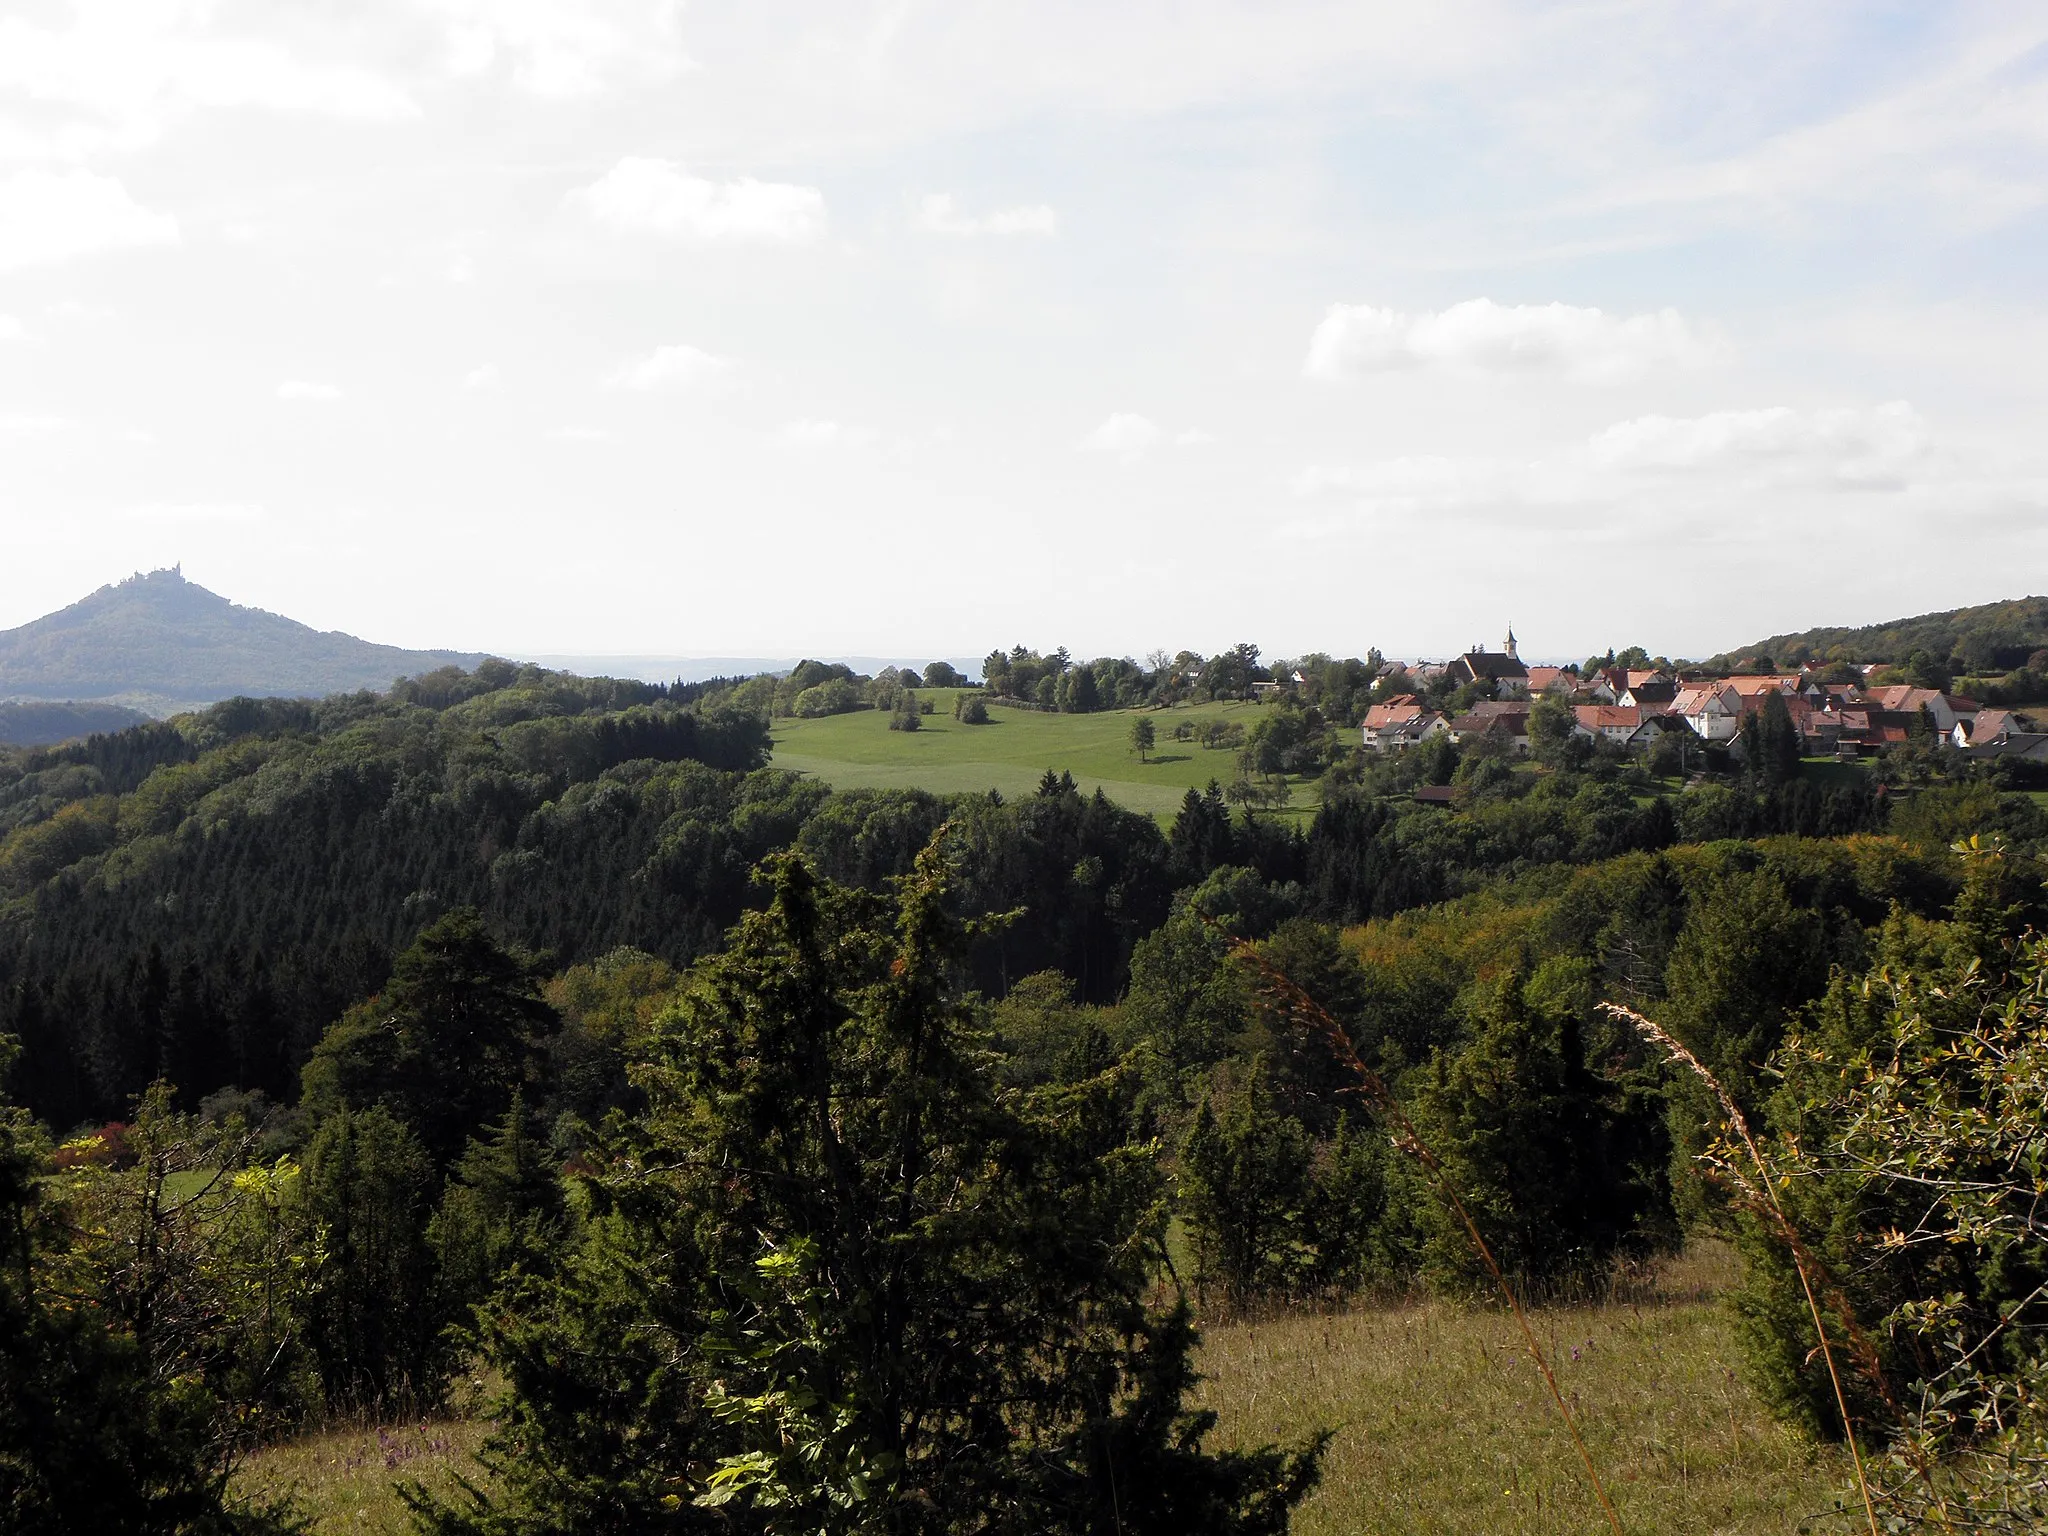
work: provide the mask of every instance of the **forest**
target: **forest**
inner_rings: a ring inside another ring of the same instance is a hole
[[[1672,795],[1636,759],[1559,738],[1526,763],[1445,739],[1380,762],[1333,741],[1376,686],[1366,664],[1319,661],[1314,692],[1263,711],[1244,748],[1318,777],[1319,810],[1289,821],[1209,786],[1163,820],[1125,810],[1049,767],[1034,795],[833,789],[772,766],[775,717],[888,708],[959,677],[858,678],[834,668],[676,688],[486,663],[318,701],[250,700],[0,758],[0,1197],[8,1250],[0,1292],[0,1491],[20,1530],[293,1530],[304,1513],[235,1481],[244,1457],[329,1422],[419,1420],[484,1381],[491,1432],[474,1482],[406,1494],[422,1531],[1282,1532],[1325,1471],[1333,1424],[1266,1445],[1223,1445],[1196,1394],[1201,1330],[1232,1318],[1316,1314],[1406,1294],[1488,1309],[1510,1296],[1602,1296],[1618,1275],[1707,1237],[1734,1245],[1743,1378],[1797,1435],[1855,1450],[1848,1529],[2034,1529],[2048,1508],[2042,1106],[2048,1077],[2047,818],[2030,793],[1922,742],[1850,777],[1757,749]],[[1076,712],[1160,703],[1159,689],[1249,690],[1259,656],[1247,646],[1215,658],[1080,668],[1021,649],[990,657],[986,693]]]

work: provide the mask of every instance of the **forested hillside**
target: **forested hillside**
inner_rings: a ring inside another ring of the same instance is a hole
[[[2048,648],[2048,597],[2027,597],[1857,627],[1822,627],[1796,633],[1776,635],[1727,653],[1706,664],[1754,670],[1761,657],[1782,666],[1817,661],[1904,664],[1921,652],[1951,675],[1995,676],[2026,666],[2033,654]]]
[[[237,605],[183,578],[178,570],[159,570],[103,588],[71,606],[0,634],[0,699],[111,700],[163,709],[243,695],[320,697],[330,693],[387,687],[395,678],[447,665],[473,666],[483,658],[475,654],[410,650],[370,643],[340,632],[322,632],[276,614]]]
[[[2006,771],[1927,736],[1863,768],[1756,749],[1677,782],[1612,743],[1543,740],[1527,758],[1486,734],[1331,762],[1312,822],[1190,788],[1170,822],[1120,808],[1049,766],[1030,794],[833,789],[771,765],[771,708],[846,678],[680,689],[483,662],[315,702],[251,698],[55,747],[0,752],[0,1067],[23,1114],[0,1115],[0,1188],[28,1257],[0,1274],[0,1303],[28,1320],[34,1390],[91,1400],[116,1430],[191,1474],[312,1426],[441,1412],[466,1374],[502,1382],[488,1495],[424,1511],[437,1533],[669,1529],[822,1529],[873,1497],[907,1502],[906,1530],[962,1530],[993,1500],[1014,1530],[1280,1533],[1319,1475],[1321,1439],[1213,1453],[1189,1395],[1197,1316],[1258,1315],[1420,1290],[1462,1300],[1512,1287],[1579,1296],[1705,1232],[1746,1244],[1745,1349],[1763,1399],[1807,1433],[1919,1434],[1873,1387],[1834,1398],[1781,1249],[1711,1166],[1725,1106],[1748,1113],[1876,1318],[1941,1290],[1971,1329],[2033,1302],[2039,1240],[2020,1232],[2000,1262],[1891,1259],[1830,1166],[1804,1167],[1803,1116],[1856,1116],[1826,1051],[1919,1048],[1923,1013],[1967,1029],[1952,1000],[1983,989],[1990,1018],[2020,1019],[2047,982],[2023,935],[2048,918],[2048,816]],[[1610,1004],[1653,1015],[1718,1087],[1682,1073]],[[1986,1355],[1967,1391],[2006,1405],[2024,1361]],[[113,1353],[77,1356],[76,1284]],[[1887,1341],[1871,1366],[1918,1380],[1914,1349]],[[1271,738],[1301,706],[1276,701],[1246,742]],[[2010,1059],[2003,1035],[1966,1061]]]
[[[19,1080],[29,1104],[58,1124],[115,1114],[151,1080],[168,1076],[192,1101],[229,1084],[288,1098],[312,1041],[347,1004],[378,989],[395,954],[425,922],[456,907],[476,908],[508,939],[568,965],[629,945],[680,967],[709,950],[752,900],[749,869],[773,850],[802,847],[829,877],[869,887],[901,873],[942,822],[954,823],[962,855],[958,897],[979,912],[1023,911],[973,947],[975,977],[992,993],[1035,971],[1061,970],[1091,1002],[1118,996],[1137,940],[1165,919],[1173,893],[1228,865],[1275,892],[1284,909],[1335,923],[1400,911],[1546,864],[1590,862],[1683,839],[1764,831],[1850,832],[1877,823],[1870,792],[1722,789],[1671,803],[1641,796],[1641,769],[1610,761],[1532,779],[1478,755],[1458,774],[1455,754],[1384,766],[1385,793],[1337,793],[1305,832],[1231,810],[1218,789],[1189,793],[1171,831],[1048,774],[1038,794],[1005,805],[996,794],[847,791],[767,768],[767,719],[730,704],[681,708],[658,686],[486,665],[407,680],[387,695],[337,695],[319,702],[235,699],[196,714],[0,760],[0,1028],[26,1044]],[[1410,801],[1405,787],[1431,772],[1456,779],[1464,808],[1450,815]]]
[[[98,703],[40,702],[0,702],[0,746],[31,747],[49,745],[97,733],[112,733],[144,722],[150,717],[126,706]]]

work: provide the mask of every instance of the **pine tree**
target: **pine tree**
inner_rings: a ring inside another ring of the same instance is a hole
[[[1225,1093],[1220,1115],[1207,1099],[1199,1107],[1181,1154],[1183,1207],[1200,1259],[1200,1282],[1217,1281],[1228,1303],[1237,1309],[1263,1297],[1283,1298],[1301,1289],[1317,1264],[1307,1222],[1312,1190],[1311,1142],[1299,1122],[1276,1107],[1263,1066],[1255,1066],[1248,1079]]]
[[[1540,970],[1534,979],[1516,971],[1501,979],[1481,1005],[1478,1031],[1468,1043],[1418,1073],[1409,1112],[1423,1140],[1439,1159],[1502,1267],[1537,1281],[1597,1281],[1619,1254],[1643,1251],[1662,1236],[1655,1153],[1643,1157],[1645,1107],[1627,1105],[1620,1090],[1588,1069],[1583,1036],[1585,1021],[1566,988]],[[1409,1216],[1424,1235],[1421,1258],[1426,1275],[1446,1290],[1487,1285],[1461,1223],[1410,1168],[1402,1185]]]
[[[770,863],[771,906],[744,921],[721,956],[702,964],[653,1048],[649,1116],[582,1196],[590,1214],[557,1276],[526,1278],[488,1309],[487,1352],[511,1386],[494,1461],[497,1492],[430,1517],[439,1532],[701,1531],[1057,1533],[1279,1532],[1315,1477],[1320,1446],[1225,1455],[1200,1449],[1211,1417],[1186,1410],[1195,1337],[1185,1312],[1149,1303],[1162,1255],[1162,1179],[1153,1153],[1124,1139],[1133,1082],[1122,1068],[1072,1086],[1003,1090],[959,982],[964,933],[949,914],[944,860],[934,844],[892,901],[823,884],[794,856]]]
[[[539,1050],[557,1020],[540,996],[537,969],[531,957],[499,946],[474,910],[459,908],[426,927],[397,961],[391,982],[382,993],[353,1009],[324,1036],[303,1072],[305,1102],[317,1114],[382,1105],[407,1123],[441,1167],[459,1157],[470,1136],[505,1114],[521,1085],[530,1081],[539,1065]]]

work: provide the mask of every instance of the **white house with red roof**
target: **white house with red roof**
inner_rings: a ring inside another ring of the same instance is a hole
[[[1724,681],[1713,681],[1680,688],[1669,711],[1681,718],[1703,740],[1722,742],[1734,739],[1739,732],[1744,710],[1742,695]]]
[[[1403,750],[1448,730],[1448,723],[1441,714],[1427,709],[1413,694],[1401,694],[1369,707],[1362,724],[1362,746],[1371,751]]]
[[[1646,712],[1635,705],[1574,705],[1574,734],[1627,746],[1640,728]]]

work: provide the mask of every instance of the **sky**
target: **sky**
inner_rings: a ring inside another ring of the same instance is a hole
[[[1267,653],[1442,655],[1515,627],[1525,655],[1562,659],[1629,645],[1694,657],[1811,624],[1863,622],[2048,590],[2048,9],[2024,4],[1229,0],[748,0],[0,0],[0,628],[19,624],[133,572],[171,564],[233,600],[390,643],[531,654],[974,655],[1019,643],[1094,656],[1257,643]]]

